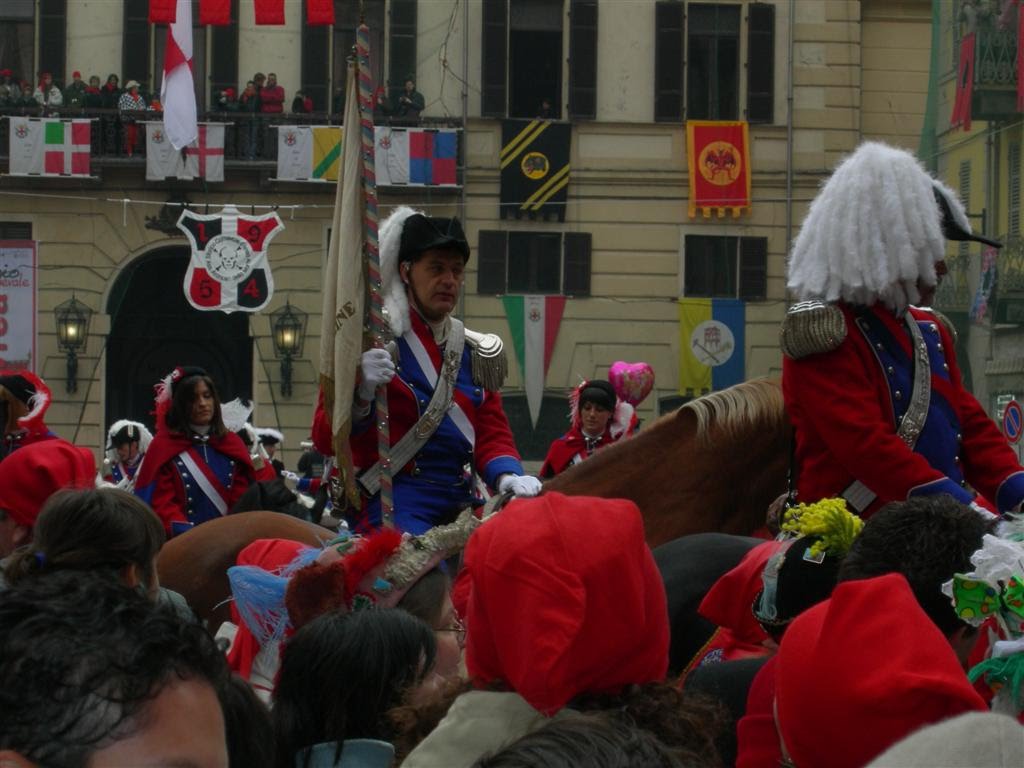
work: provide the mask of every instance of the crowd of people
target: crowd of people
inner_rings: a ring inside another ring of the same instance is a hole
[[[0,108],[18,108],[45,111],[49,108],[68,108],[121,110],[130,109],[134,110],[161,109],[157,95],[143,92],[138,81],[130,80],[121,89],[119,76],[111,72],[102,86],[99,75],[91,75],[86,83],[80,71],[74,71],[66,85],[61,86],[52,73],[47,71],[40,72],[34,81],[20,78],[11,69],[0,69]],[[126,106],[124,97],[130,94],[131,102]]]
[[[93,452],[60,439],[44,423],[51,396],[43,381],[27,371],[0,376],[0,420],[5,428],[0,487],[0,762],[17,766],[166,765],[344,768],[711,767],[1019,766],[1024,763],[1024,468],[960,379],[950,328],[927,305],[942,274],[947,240],[977,240],[958,199],[904,151],[868,143],[844,160],[811,206],[790,259],[788,287],[797,299],[782,326],[783,395],[795,432],[788,496],[762,538],[711,532],[684,536],[652,550],[646,542],[643,512],[632,500],[561,494],[524,470],[499,395],[507,368],[500,338],[468,329],[454,315],[471,249],[458,221],[399,207],[380,227],[382,290],[393,342],[361,352],[344,381],[324,384],[313,421],[307,478],[288,471],[273,455],[284,436],[248,425],[249,405],[221,400],[214,378],[198,367],[179,366],[156,385],[154,435],[141,423],[121,419],[108,429],[106,481],[98,483]],[[573,388],[569,429],[549,449],[541,476],[571,475],[630,449],[638,418],[611,383],[594,377]],[[293,520],[302,510],[267,511],[272,487],[316,496],[310,523]],[[391,454],[380,456],[376,402],[382,388],[388,397]],[[352,426],[346,444],[334,430],[340,410]]]

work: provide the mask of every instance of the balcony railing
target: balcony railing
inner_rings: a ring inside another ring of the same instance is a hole
[[[957,24],[954,35],[958,43],[953,55],[959,58],[959,41],[965,34],[975,33],[975,44],[972,115],[976,120],[997,120],[1010,118],[1016,114],[1017,56],[1018,52],[1016,4],[1008,5],[1003,12],[997,12],[995,2],[988,6],[962,3],[958,4]]]
[[[41,109],[41,108],[0,108],[0,160],[9,156],[10,120],[2,118],[21,116],[37,117],[88,118],[94,121],[91,133],[91,155],[94,163],[117,165],[136,162],[144,162],[146,153],[146,132],[140,125],[130,157],[126,144],[127,126],[147,121],[161,121],[162,113],[155,111],[130,112],[115,110],[85,110],[78,108]],[[292,125],[340,125],[340,116],[325,113],[297,114],[288,113],[267,114],[215,111],[200,115],[200,121],[225,123],[225,159],[229,161],[257,162],[276,162],[278,145],[277,126]],[[417,126],[430,128],[463,127],[459,118],[435,118],[423,117],[414,121],[375,116],[375,124],[402,127]]]
[[[972,299],[969,282],[970,255],[957,252],[946,257],[945,262],[948,272],[939,285],[935,298],[935,306],[939,309],[950,313],[965,312],[970,308]]]

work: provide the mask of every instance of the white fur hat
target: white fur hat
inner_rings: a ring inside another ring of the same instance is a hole
[[[956,227],[970,234],[970,227],[962,204],[952,190],[931,176],[911,153],[877,142],[865,142],[836,168],[812,203],[790,253],[787,286],[799,301],[816,299],[831,302],[839,299],[856,304],[871,305],[880,300],[896,311],[920,300],[916,281],[932,287],[937,281],[935,266],[946,254],[943,217],[936,195],[944,197]]]

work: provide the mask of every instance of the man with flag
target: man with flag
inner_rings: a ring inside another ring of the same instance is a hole
[[[379,483],[383,467],[378,458],[374,394],[378,386],[386,384],[390,424],[395,526],[415,534],[452,521],[461,509],[481,501],[475,492],[475,475],[493,489],[529,497],[540,491],[540,480],[524,473],[498,392],[507,369],[500,338],[471,331],[450,314],[456,309],[470,250],[458,219],[426,217],[423,213],[402,206],[381,224],[380,250],[383,298],[395,343],[363,352],[359,363],[350,445],[364,503],[349,522],[354,529],[365,530],[381,525]],[[313,426],[314,444],[320,453],[332,454],[330,421],[320,400]]]

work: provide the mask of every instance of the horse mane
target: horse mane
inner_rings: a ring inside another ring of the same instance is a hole
[[[696,419],[696,436],[705,445],[712,442],[713,426],[717,428],[717,436],[732,438],[742,431],[752,427],[761,426],[768,430],[778,430],[783,428],[786,422],[783,397],[779,381],[772,379],[759,378],[747,381],[720,391],[714,392],[688,402],[681,406],[677,412],[690,411]]]

